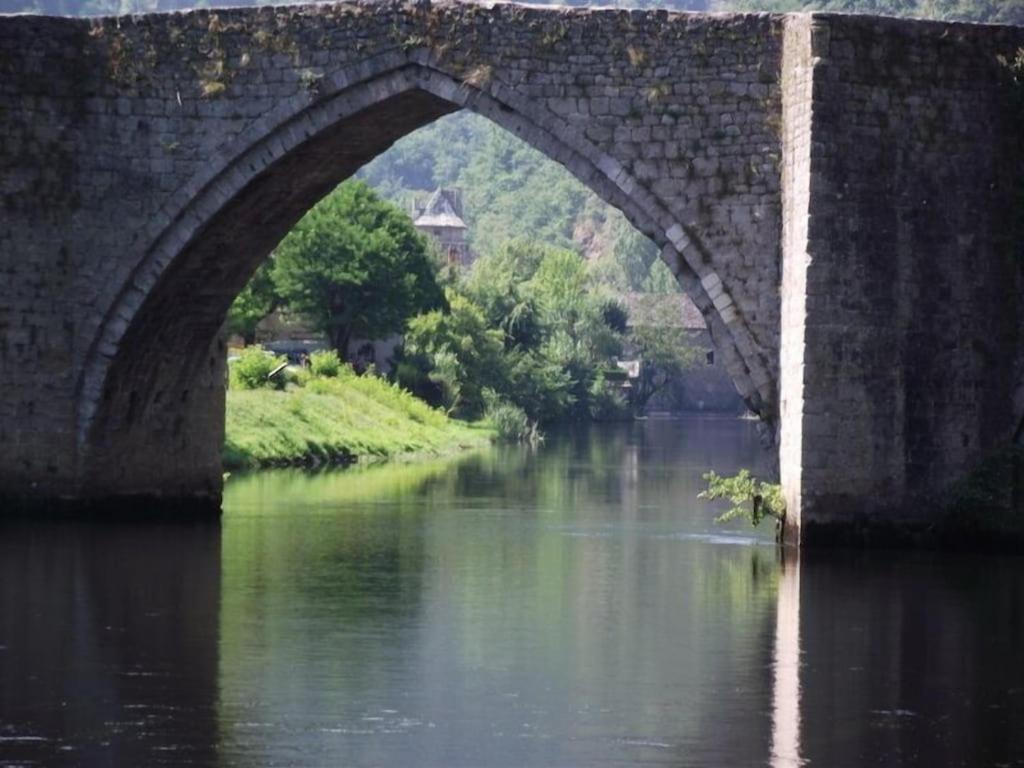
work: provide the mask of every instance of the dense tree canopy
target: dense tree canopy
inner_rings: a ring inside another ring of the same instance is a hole
[[[347,181],[310,210],[275,250],[272,277],[278,293],[291,310],[306,317],[325,334],[343,359],[346,355],[350,338],[382,338],[402,331],[409,317],[441,305],[444,301],[435,277],[436,263],[427,243],[401,210],[381,199],[363,181]]]
[[[228,334],[236,334],[242,337],[247,344],[254,343],[257,325],[276,308],[280,301],[272,276],[273,261],[269,260],[263,263],[256,273],[231,306],[225,328]]]
[[[607,400],[615,391],[603,383],[603,371],[614,368],[624,343],[625,315],[595,280],[585,260],[577,251],[524,241],[510,241],[478,260],[469,274],[461,277],[448,291],[449,312],[433,311],[410,321],[406,341],[406,357],[400,374],[404,384],[428,399],[439,401],[462,416],[476,417],[497,400],[512,403],[536,421],[546,422],[608,413]]]

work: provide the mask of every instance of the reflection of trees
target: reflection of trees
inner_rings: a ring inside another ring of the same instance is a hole
[[[407,634],[400,630],[419,614],[423,556],[423,507],[419,500],[422,489],[447,471],[444,463],[428,462],[309,475],[297,472],[270,473],[231,481],[226,492],[221,648],[221,687],[231,694],[222,702],[221,717],[232,721],[250,697],[267,703],[262,715],[289,728],[292,720],[334,723],[357,716],[346,707],[362,701],[394,671],[393,654],[408,644]]]
[[[242,700],[263,702],[245,716],[317,733],[317,725],[351,727],[375,703],[437,727],[410,737],[417,765],[451,765],[453,744],[465,749],[468,732],[509,763],[584,764],[598,750],[625,764],[651,756],[641,742],[667,743],[685,763],[694,744],[715,743],[727,764],[763,762],[769,750],[770,664],[777,568],[771,547],[715,545],[695,538],[712,529],[712,512],[693,502],[707,455],[725,472],[731,460],[754,467],[758,455],[727,456],[732,427],[674,425],[627,425],[550,435],[543,448],[501,447],[448,464],[391,466],[305,478],[292,473],[229,482],[225,524],[221,681],[225,722],[238,718]],[[318,746],[338,759],[400,763],[372,751],[373,738],[352,736]],[[724,721],[746,733],[743,739],[712,736]],[[272,512],[295,498],[292,513]],[[266,736],[260,748],[273,751],[275,740]]]
[[[715,546],[673,537],[671,532],[689,528],[686,512],[674,504],[700,467],[678,473],[680,456],[644,431],[627,427],[551,436],[542,453],[518,452],[510,474],[503,477],[500,458],[492,476],[480,485],[503,524],[470,515],[442,516],[426,529],[430,563],[424,600],[433,617],[425,626],[425,647],[457,649],[439,658],[424,659],[430,690],[451,692],[464,688],[518,693],[517,711],[468,713],[463,728],[496,729],[512,738],[522,730],[522,709],[543,711],[546,730],[556,736],[542,756],[548,764],[584,762],[596,739],[604,739],[624,756],[639,754],[631,742],[707,743],[726,721],[745,736],[734,740],[722,730],[722,750],[736,765],[763,761],[768,752],[771,725],[764,715],[770,700],[770,664],[778,567],[772,547]],[[440,696],[436,707],[459,706],[450,697]],[[569,737],[580,738],[580,753],[576,755]]]

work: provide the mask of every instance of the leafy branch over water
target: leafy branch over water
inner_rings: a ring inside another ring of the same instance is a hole
[[[707,489],[699,494],[699,498],[709,500],[728,499],[734,506],[715,519],[717,523],[723,523],[738,518],[749,519],[752,525],[757,526],[767,517],[774,518],[779,526],[785,521],[785,502],[780,485],[762,481],[751,475],[749,470],[744,469],[734,476],[721,476],[711,470],[702,476],[708,485]]]

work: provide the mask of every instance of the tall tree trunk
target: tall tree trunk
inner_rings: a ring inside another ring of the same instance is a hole
[[[348,347],[351,335],[351,330],[349,326],[334,327],[329,334],[329,341],[337,353],[340,359],[344,362],[348,362]]]

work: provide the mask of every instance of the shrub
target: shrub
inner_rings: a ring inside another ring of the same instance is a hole
[[[531,422],[526,412],[521,408],[501,398],[494,390],[484,389],[483,396],[487,406],[486,414],[495,430],[499,441],[508,442],[526,442],[535,443],[541,440],[542,436],[535,422]]]
[[[269,353],[259,346],[255,345],[246,348],[237,360],[230,365],[229,380],[232,388],[241,389],[256,389],[264,387],[279,389],[283,388],[286,382],[286,377],[280,374],[271,379],[270,373],[286,362],[286,358]]]
[[[609,383],[603,372],[599,372],[590,387],[589,396],[589,410],[591,418],[597,421],[609,421],[622,420],[633,416],[629,405],[620,388],[616,382]]]
[[[334,350],[322,350],[313,352],[310,356],[310,370],[313,376],[324,378],[333,378],[338,376],[340,372],[342,364],[338,353]]]
[[[703,478],[708,484],[707,489],[699,494],[699,498],[710,500],[727,499],[732,502],[733,506],[717,518],[716,522],[723,523],[739,517],[748,519],[756,527],[765,517],[771,517],[777,520],[780,527],[785,519],[785,503],[780,485],[763,482],[752,476],[748,470],[743,469],[737,475],[729,477],[718,476],[713,470],[704,474]]]
[[[498,439],[505,442],[523,442],[529,440],[532,434],[531,424],[525,412],[520,408],[508,403],[498,406],[488,413],[488,417],[495,428]]]

